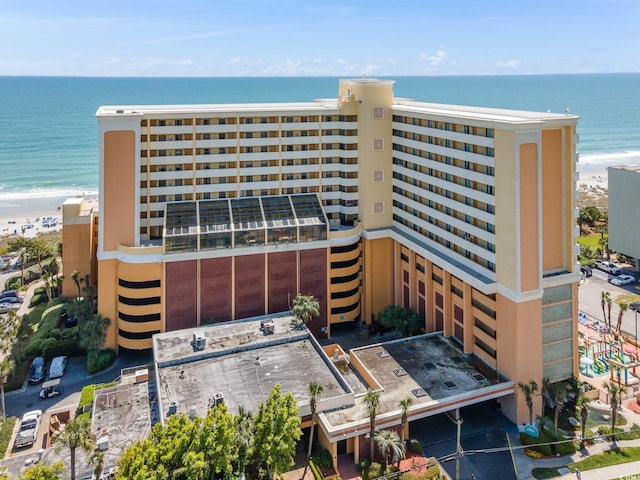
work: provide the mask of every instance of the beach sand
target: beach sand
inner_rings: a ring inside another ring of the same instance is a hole
[[[9,237],[21,235],[28,238],[32,238],[36,236],[40,233],[58,231],[62,229],[62,212],[54,208],[55,209],[29,212],[23,212],[13,215],[8,213],[0,214],[0,237]],[[57,225],[48,227],[43,225],[42,219],[48,217],[52,217],[57,220]]]
[[[577,182],[577,186],[578,190],[590,190],[595,188],[607,190],[608,188],[608,175],[607,170],[589,170],[579,171],[579,178]]]

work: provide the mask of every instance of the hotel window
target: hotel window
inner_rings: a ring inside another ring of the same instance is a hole
[[[210,125],[210,119],[203,119],[202,122],[203,125]]]
[[[183,122],[182,120],[178,119],[179,120],[175,120],[175,125],[178,126],[182,126]]]

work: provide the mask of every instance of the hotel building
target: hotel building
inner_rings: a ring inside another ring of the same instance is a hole
[[[99,109],[100,190],[98,222],[78,222],[97,232],[97,275],[100,313],[113,321],[106,345],[113,348],[151,349],[153,334],[288,310],[297,292],[318,297],[322,314],[308,324],[317,337],[324,337],[344,323],[373,321],[386,306],[394,304],[412,308],[421,318],[424,332],[440,332],[515,382],[567,379],[577,370],[577,289],[575,184],[577,155],[576,116],[425,103],[394,97],[391,80],[357,79],[339,81],[338,98],[301,103],[132,106],[104,106]],[[502,399],[503,412],[515,421],[523,422],[529,415],[521,394]],[[72,292],[76,285],[66,280],[65,291]],[[76,236],[89,242],[94,232]]]

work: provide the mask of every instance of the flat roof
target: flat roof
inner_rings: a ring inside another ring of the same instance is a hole
[[[259,404],[266,401],[270,392],[275,384],[280,384],[282,393],[291,392],[296,399],[302,416],[309,414],[308,384],[318,381],[323,387],[323,394],[318,408],[334,408],[353,403],[353,392],[307,329],[298,327],[292,316],[284,314],[278,317],[265,317],[153,335],[160,414],[163,422],[168,415],[172,402],[177,412],[204,417],[217,398],[222,398],[231,412],[236,413],[240,406],[255,414]],[[207,340],[203,350],[195,351],[191,343],[194,335],[201,335]],[[273,334],[268,333],[260,327],[263,322],[273,322]]]
[[[426,417],[476,403],[512,394],[515,384],[474,355],[467,355],[452,341],[439,334],[428,334],[352,349],[346,354],[338,344],[321,347],[307,329],[298,325],[289,314],[281,314],[153,335],[160,414],[163,420],[169,415],[170,405],[179,413],[204,416],[217,397],[222,399],[234,414],[240,405],[253,412],[266,400],[273,386],[280,383],[282,392],[291,392],[298,401],[301,417],[309,414],[308,384],[314,380],[323,386],[323,393],[318,403],[319,423],[329,438],[334,441],[362,434],[368,428],[369,416],[363,398],[369,387],[380,392],[380,405],[377,418],[379,428],[400,424],[400,401],[406,398],[414,400],[409,412],[410,420]],[[204,349],[196,351],[191,343],[196,337],[205,339]],[[261,327],[265,322],[273,322],[273,335]]]

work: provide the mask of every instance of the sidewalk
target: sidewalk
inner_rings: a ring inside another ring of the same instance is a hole
[[[625,441],[608,441],[597,443],[579,451],[572,455],[557,458],[536,460],[526,456],[523,449],[514,450],[514,456],[518,470],[518,480],[524,480],[533,479],[531,472],[533,468],[559,468],[561,475],[555,478],[566,480],[571,479],[576,480],[576,473],[563,472],[562,467],[581,461],[590,456],[602,453],[615,448],[626,447],[640,447],[640,439]],[[581,470],[582,480],[608,480],[617,479],[621,477],[637,475],[640,480],[640,457],[637,461],[591,470]],[[634,423],[640,426],[640,414],[634,412],[628,408],[624,407],[620,414],[626,418],[627,424],[622,428],[629,429]],[[609,406],[594,400],[591,404],[591,409],[609,410]],[[518,436],[514,434],[511,438],[512,445],[520,445]]]

